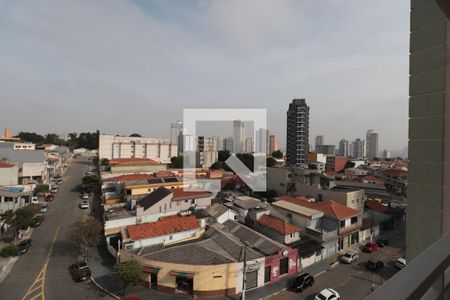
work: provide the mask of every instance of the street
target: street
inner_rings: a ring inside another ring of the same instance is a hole
[[[269,299],[305,299],[309,300],[314,299],[315,295],[325,288],[331,288],[337,291],[340,295],[342,299],[364,299],[370,292],[372,281],[378,286],[399,271],[393,266],[393,262],[401,256],[401,248],[396,247],[400,241],[395,241],[393,246],[381,248],[375,253],[369,253],[359,252],[359,260],[351,264],[344,264],[340,263],[334,268],[321,275],[316,278],[314,286],[306,289],[303,293],[296,293],[287,290],[273,296]],[[375,256],[381,259],[385,265],[381,272],[379,271],[376,273],[366,268],[366,262],[371,256]],[[392,236],[396,236],[394,232]]]
[[[68,267],[77,260],[77,252],[74,246],[70,243],[69,236],[70,228],[74,221],[79,220],[86,211],[79,209],[80,194],[77,188],[89,163],[88,158],[79,158],[74,160],[68,169],[64,177],[64,182],[55,196],[55,200],[49,204],[49,209],[41,226],[36,228],[32,235],[33,244],[28,253],[21,256],[8,276],[0,286],[0,294],[3,299],[20,299],[24,300],[39,299],[102,299],[105,295],[99,292],[97,288],[88,283],[74,283],[68,271]]]

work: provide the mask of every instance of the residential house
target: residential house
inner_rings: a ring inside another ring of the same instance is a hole
[[[172,215],[174,216],[162,217],[157,222],[145,223],[129,226],[121,229],[121,237],[123,248],[128,251],[144,247],[161,244],[165,245],[177,243],[193,239],[198,239],[203,234],[204,230],[200,225],[195,215],[182,216],[178,215]]]
[[[408,184],[407,180],[408,172],[402,169],[390,169],[385,171],[384,170],[383,176],[384,174],[384,178],[386,189],[387,191],[395,194],[400,195],[406,196],[407,184]]]
[[[238,213],[222,204],[216,203],[206,208],[205,207],[205,212],[212,218],[211,223],[217,222],[218,223],[222,224],[228,220],[237,220]]]

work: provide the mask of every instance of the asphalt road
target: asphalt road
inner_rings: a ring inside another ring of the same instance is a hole
[[[101,299],[106,296],[97,290],[91,283],[76,283],[72,280],[68,271],[68,267],[77,260],[77,252],[75,248],[69,241],[69,232],[73,222],[80,219],[86,212],[78,208],[81,198],[77,188],[85,171],[89,165],[88,158],[79,158],[74,160],[64,176],[64,181],[55,197],[54,201],[49,204],[49,209],[41,226],[36,228],[32,235],[33,243],[28,253],[21,256],[8,276],[0,286],[0,294],[2,299],[24,300],[83,299]]]
[[[331,288],[337,291],[340,295],[342,300],[364,299],[370,292],[372,281],[378,286],[383,283],[399,271],[393,266],[393,262],[398,258],[402,256],[402,248],[395,245],[390,247],[381,248],[375,253],[370,254],[361,252],[359,261],[349,264],[340,264],[335,268],[317,277],[314,286],[306,289],[303,293],[296,293],[289,291],[284,291],[271,297],[270,299],[281,299],[285,300],[295,299],[297,300],[302,299],[313,300],[316,294],[326,288]],[[385,265],[381,272],[375,273],[367,269],[365,265],[367,261],[372,256],[376,256],[383,261]]]

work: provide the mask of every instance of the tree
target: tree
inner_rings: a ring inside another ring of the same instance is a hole
[[[5,257],[7,257],[16,256],[17,254],[16,246],[12,244],[8,244],[2,248],[0,252],[0,256]]]
[[[111,274],[118,279],[121,283],[122,287],[122,295],[125,299],[126,291],[130,286],[137,286],[141,280],[141,276],[143,268],[143,265],[139,261],[135,260],[130,260],[121,262],[113,267]]]
[[[86,261],[88,254],[88,247],[94,247],[99,243],[100,239],[101,229],[102,229],[101,224],[99,221],[92,217],[88,217],[87,219],[77,221],[72,225],[72,229],[70,233],[70,238],[72,242],[78,249],[80,255],[84,255],[83,256]]]
[[[38,134],[33,132],[20,132],[16,137],[20,138],[22,142],[27,142],[36,144],[40,144],[44,143],[45,139],[44,136]]]
[[[137,133],[133,133],[129,136],[132,137],[143,137],[139,134]]]
[[[171,162],[170,167],[173,168],[183,168],[183,156],[175,156],[171,158]]]
[[[274,167],[276,164],[276,160],[274,158],[268,157],[266,160],[266,166],[269,167]]]
[[[318,169],[316,164],[309,163],[308,166],[309,169],[316,170]]]
[[[45,184],[39,184],[35,186],[34,194],[44,193],[48,193],[49,191],[49,185]]]
[[[83,186],[83,190],[89,193],[99,192],[99,190],[101,186],[101,181],[99,177],[95,175],[85,175],[82,180]]]
[[[218,151],[218,161],[220,162],[224,162],[228,159],[231,154],[230,155],[230,151],[226,150],[220,150],[222,151]]]
[[[44,143],[51,144],[62,145],[66,142],[59,138],[57,134],[49,133],[51,134],[46,134],[45,138]]]
[[[283,157],[283,153],[279,150],[275,151],[272,152],[272,157],[279,159],[281,159]]]
[[[210,168],[211,169],[216,169],[214,170],[223,169],[223,165],[222,162],[218,161],[217,161],[211,165]]]

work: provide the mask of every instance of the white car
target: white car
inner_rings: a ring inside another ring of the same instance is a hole
[[[31,203],[34,204],[38,204],[39,202],[39,200],[37,196],[32,196],[31,199]]]
[[[330,288],[328,288],[323,290],[315,296],[315,300],[339,300],[340,298],[338,292]]]
[[[84,200],[88,200],[89,198],[89,194],[87,193],[83,193],[82,198]]]
[[[42,205],[40,212],[43,213],[47,213],[49,208],[48,204],[43,204],[45,205]]]
[[[86,200],[84,200],[81,202],[79,207],[82,209],[88,209],[89,207],[89,202]]]
[[[359,259],[359,256],[357,252],[346,252],[341,258],[341,262],[349,264]]]
[[[403,269],[406,265],[406,259],[402,258],[400,258],[396,260],[394,264],[395,267],[399,269]]]

